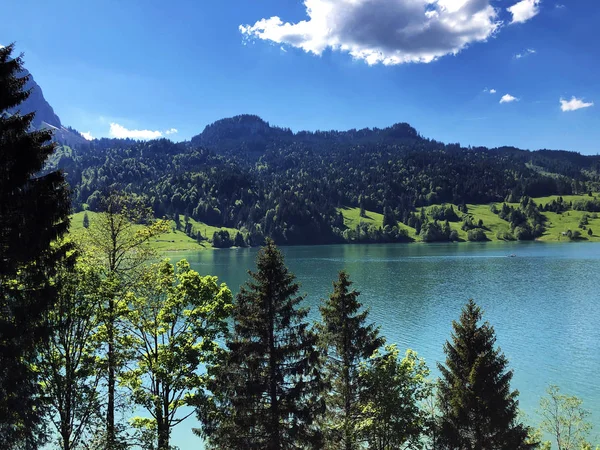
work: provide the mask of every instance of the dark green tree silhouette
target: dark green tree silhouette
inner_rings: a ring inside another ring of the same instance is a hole
[[[251,280],[241,289],[234,306],[234,334],[227,342],[228,351],[221,365],[210,367],[209,372],[213,377],[208,387],[214,395],[198,404],[198,415],[204,427],[196,432],[207,438],[211,448],[228,449],[263,449],[274,450],[298,448],[322,448],[322,434],[317,424],[325,408],[321,394],[323,388],[317,339],[306,321],[308,309],[298,307],[304,296],[298,296],[299,286],[284,264],[283,255],[270,239],[257,256],[258,272],[250,272]]]
[[[41,408],[37,375],[33,368],[37,350],[50,336],[43,319],[56,300],[56,287],[51,281],[59,262],[64,259],[69,246],[54,244],[68,229],[69,195],[62,173],[52,172],[45,175],[40,174],[46,160],[55,149],[50,141],[52,134],[49,130],[35,131],[30,129],[35,113],[21,115],[17,108],[30,94],[24,88],[28,78],[19,76],[23,69],[21,56],[12,59],[13,44],[0,49],[0,442],[3,449],[22,448],[37,448],[43,440]]]
[[[508,362],[501,350],[494,347],[496,339],[493,327],[487,322],[479,325],[482,315],[481,309],[473,300],[469,300],[462,312],[459,322],[453,321],[454,332],[451,341],[445,343],[446,365],[438,364],[441,375],[438,392],[438,404],[441,414],[438,433],[439,439],[435,446],[436,449],[469,450],[499,450],[536,448],[536,445],[527,443],[529,429],[518,421],[518,391],[511,391],[510,384],[513,375],[512,371],[507,370]]]
[[[360,363],[365,361],[379,348],[384,344],[384,339],[379,336],[378,328],[371,324],[367,324],[368,310],[362,310],[362,305],[358,300],[359,292],[350,289],[352,284],[346,272],[342,271],[334,285],[334,291],[321,307],[322,322],[318,328],[321,342],[326,354],[325,370],[326,380],[331,387],[327,399],[327,413],[323,424],[326,438],[326,448],[351,450],[360,448],[359,418],[361,414],[360,394],[364,389],[359,378]]]
[[[242,233],[238,231],[235,236],[234,245],[237,247],[245,247],[246,245]]]
[[[89,229],[89,218],[87,212],[84,212],[83,221],[83,227],[87,229],[88,227]]]

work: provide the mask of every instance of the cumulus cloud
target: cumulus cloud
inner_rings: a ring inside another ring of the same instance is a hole
[[[507,9],[512,15],[512,19],[511,23],[523,23],[529,20],[535,16],[539,13],[539,5],[542,0],[522,0]]]
[[[519,99],[509,94],[504,94],[506,95],[502,96],[499,103],[510,103],[516,101],[520,100]]]
[[[496,89],[491,89],[485,88],[484,91],[485,93],[494,94],[497,92]]]
[[[111,137],[124,139],[125,138],[129,138],[141,140],[147,140],[159,138],[163,135],[161,131],[141,130],[130,130],[126,128],[119,124],[113,122],[110,125],[110,130],[109,132]]]
[[[530,55],[536,53],[536,50],[534,49],[526,49],[526,50],[522,52],[515,55],[515,59],[520,59]]]
[[[89,132],[84,132],[80,133],[86,140],[90,141],[94,139],[94,138],[91,133],[91,132],[87,131]]]
[[[581,99],[579,99],[573,96],[570,100],[566,100],[562,98],[560,100],[561,109],[563,112],[574,111],[584,108],[592,107],[595,104],[592,102],[585,102]]]
[[[472,43],[485,41],[501,27],[497,10],[490,5],[492,0],[303,0],[309,18],[295,23],[285,22],[279,17],[264,18],[251,25],[240,25],[239,29],[245,38],[265,40],[273,43],[293,46],[320,56],[327,48],[344,52],[370,65],[379,64],[392,65],[413,62],[428,63],[442,56],[457,53]]]
[[[179,133],[178,132],[178,130],[174,128],[172,128],[170,129],[165,131],[165,135],[170,135]]]

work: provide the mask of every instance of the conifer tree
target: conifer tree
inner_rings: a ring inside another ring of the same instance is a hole
[[[29,77],[18,77],[23,69],[21,57],[12,58],[13,44],[0,49],[0,441],[2,449],[23,448],[36,448],[42,439],[39,388],[33,365],[39,345],[48,340],[49,331],[44,325],[43,319],[56,300],[56,287],[50,281],[59,262],[64,259],[69,246],[52,244],[67,231],[70,205],[69,194],[62,173],[52,172],[44,175],[40,174],[46,160],[55,149],[50,141],[52,134],[49,130],[35,131],[30,129],[35,113],[21,115],[18,111],[19,106],[31,93],[23,89]]]
[[[298,307],[304,296],[298,296],[299,286],[284,264],[283,256],[272,241],[268,240],[266,246],[260,250],[257,259],[257,272],[250,272],[251,280],[241,290],[234,305],[234,333],[227,341],[228,352],[222,364],[209,369],[213,378],[210,385],[212,406],[201,401],[197,410],[204,427],[198,433],[207,438],[211,448],[228,449],[265,449],[270,450],[322,448],[322,434],[317,424],[325,406],[321,395],[323,385],[320,373],[320,358],[316,337],[306,321],[308,309]]]
[[[327,381],[330,386],[330,391],[327,397],[327,412],[324,425],[327,448],[339,448],[347,450],[359,448],[360,441],[358,425],[361,408],[360,395],[364,387],[360,384],[359,373],[360,363],[365,361],[380,347],[384,344],[384,339],[379,336],[378,328],[371,324],[366,324],[368,310],[361,311],[362,305],[358,300],[359,292],[350,289],[352,284],[346,272],[342,271],[334,285],[334,291],[321,308],[322,322],[319,326],[320,338],[326,354],[325,371]]]
[[[446,365],[438,364],[441,375],[438,392],[438,406],[441,412],[438,432],[439,440],[434,447],[438,449],[467,450],[517,450],[537,447],[527,443],[529,428],[517,421],[518,409],[518,391],[511,391],[510,384],[513,373],[507,369],[508,362],[501,350],[494,347],[496,339],[493,327],[487,322],[479,325],[482,315],[481,308],[471,299],[463,309],[459,322],[453,321],[452,342],[445,343]]]

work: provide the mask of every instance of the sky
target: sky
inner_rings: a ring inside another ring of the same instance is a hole
[[[0,46],[13,42],[62,122],[91,137],[169,138],[176,141],[189,139],[215,120],[245,113],[258,115],[273,125],[288,127],[295,131],[381,127],[408,121],[422,136],[466,146],[515,146],[527,149],[565,149],[593,155],[600,152],[600,10],[599,0],[328,0],[112,1],[57,0],[52,2],[21,0],[3,2],[2,14],[11,19],[0,24]]]

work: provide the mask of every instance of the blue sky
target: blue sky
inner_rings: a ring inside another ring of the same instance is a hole
[[[188,139],[217,119],[243,113],[257,114],[273,124],[301,130],[362,128],[408,122],[426,137],[469,145],[511,145],[531,149],[545,148],[573,150],[595,154],[600,152],[600,4],[595,0],[307,0],[141,1],[38,1],[22,0],[3,4],[4,19],[0,31],[0,45],[14,41],[46,97],[64,123],[93,136],[167,136],[174,140]]]

